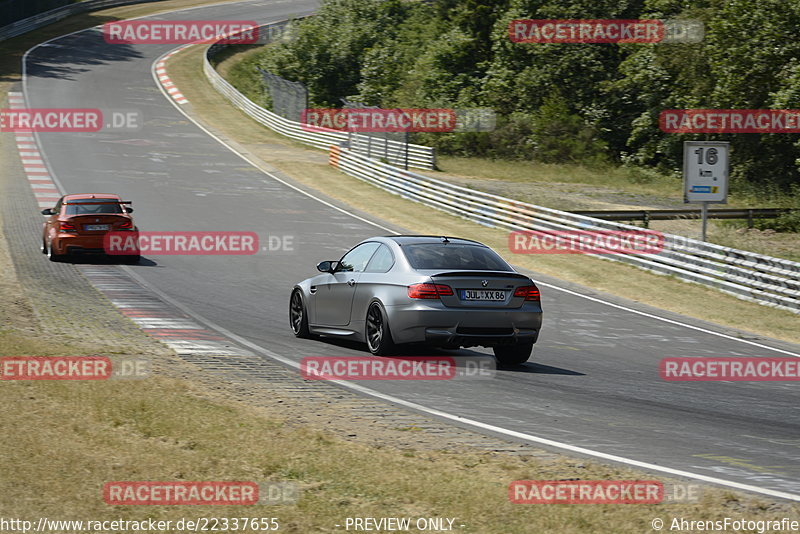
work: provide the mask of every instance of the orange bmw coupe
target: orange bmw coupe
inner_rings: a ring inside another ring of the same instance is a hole
[[[134,209],[129,206],[132,201],[124,201],[116,194],[68,194],[59,199],[54,208],[42,210],[42,214],[49,216],[43,225],[42,244],[42,252],[48,256],[51,261],[60,261],[78,254],[105,254],[104,237],[108,231],[138,231],[130,214]],[[141,259],[139,255],[120,256],[125,262],[136,263]]]

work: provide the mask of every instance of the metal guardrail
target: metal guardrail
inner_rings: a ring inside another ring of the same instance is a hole
[[[665,210],[600,210],[574,211],[570,213],[612,221],[642,221],[646,229],[650,220],[701,219],[701,209],[667,209]],[[748,226],[752,228],[754,219],[765,219],[776,218],[793,210],[782,208],[722,208],[708,211],[708,219],[748,219]]]
[[[302,123],[286,119],[256,104],[243,95],[217,72],[211,63],[211,59],[224,49],[235,44],[216,43],[208,48],[204,56],[203,72],[212,86],[238,108],[258,122],[279,133],[304,144],[327,150],[332,145],[348,141],[348,132],[330,131],[309,131]],[[353,144],[380,155],[392,164],[403,165],[407,160],[408,166],[421,169],[434,170],[436,165],[435,149],[426,146],[411,144],[390,140],[367,140],[365,136],[353,134]],[[289,20],[269,24],[261,27],[262,33],[269,35],[277,34],[279,29],[286,26]]]
[[[89,0],[87,1],[68,5],[38,14],[38,15],[17,21],[9,25],[0,28],[0,42],[40,28],[76,14],[82,13],[95,10],[132,4],[165,1],[163,0]]]
[[[346,173],[403,197],[491,227],[513,230],[600,230],[637,231],[638,227],[547,208],[455,185],[394,167],[365,157],[343,147],[331,146],[330,162]],[[713,287],[742,299],[794,312],[800,314],[800,263],[730,248],[664,233],[664,249],[656,254],[594,255],[605,259],[627,263],[657,273],[675,276],[679,279]]]

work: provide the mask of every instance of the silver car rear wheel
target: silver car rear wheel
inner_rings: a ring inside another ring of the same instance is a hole
[[[504,366],[512,366],[521,365],[528,361],[531,355],[533,347],[533,343],[519,343],[515,345],[494,347],[493,351],[499,365]]]
[[[367,345],[370,352],[375,355],[388,355],[394,352],[395,346],[392,340],[388,324],[381,306],[376,302],[371,304],[367,312],[365,332]]]

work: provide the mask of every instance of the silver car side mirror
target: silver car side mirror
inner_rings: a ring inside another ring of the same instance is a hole
[[[338,265],[339,261],[324,261],[317,264],[318,271],[322,272],[333,273]]]

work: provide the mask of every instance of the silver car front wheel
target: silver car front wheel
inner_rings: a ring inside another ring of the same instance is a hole
[[[295,336],[299,338],[307,338],[311,337],[308,325],[308,319],[305,307],[300,290],[296,290],[291,294],[289,310],[290,325]]]

